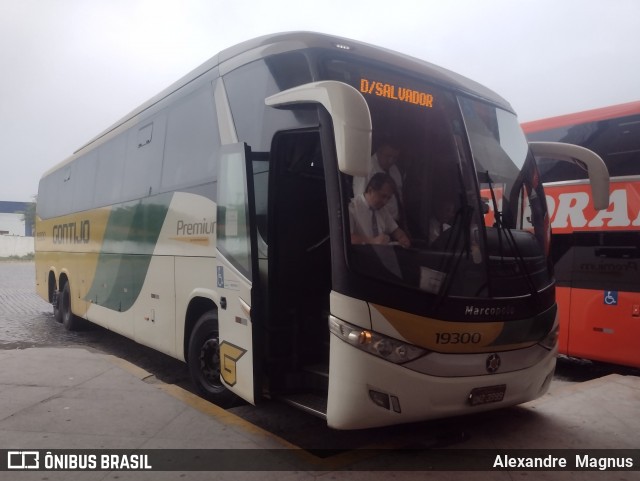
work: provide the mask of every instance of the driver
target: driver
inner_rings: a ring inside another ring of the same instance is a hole
[[[371,177],[363,193],[353,198],[349,206],[351,238],[352,244],[375,244],[382,245],[389,244],[392,239],[404,247],[410,247],[411,242],[407,235],[398,225],[389,212],[386,206],[396,191],[395,181],[388,174],[382,173],[376,173]]]

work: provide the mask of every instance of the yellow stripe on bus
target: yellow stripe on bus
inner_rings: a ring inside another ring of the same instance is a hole
[[[371,304],[400,334],[407,342],[434,351],[444,353],[469,353],[502,351],[525,347],[536,343],[531,341],[514,344],[495,345],[495,342],[504,329],[505,323],[500,321],[494,322],[456,322],[439,320],[413,314],[380,305]]]

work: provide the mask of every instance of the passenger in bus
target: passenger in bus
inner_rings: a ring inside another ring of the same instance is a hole
[[[354,197],[349,206],[351,237],[352,244],[373,244],[384,245],[394,241],[404,247],[410,247],[411,243],[409,238],[406,234],[398,225],[387,208],[387,206],[395,191],[395,183],[389,175],[384,173],[377,173],[372,176],[363,193]]]
[[[364,193],[366,186],[375,173],[384,173],[390,176],[395,184],[395,189],[394,194],[387,204],[387,208],[397,224],[403,225],[402,206],[402,195],[403,179],[397,164],[400,155],[400,151],[391,140],[385,140],[381,142],[370,160],[369,167],[369,172],[367,177],[354,177],[353,182],[353,191],[355,197]]]
[[[437,203],[435,209],[435,215],[430,218],[428,232],[429,243],[432,243],[453,225],[455,217],[455,208],[453,203],[444,201]]]

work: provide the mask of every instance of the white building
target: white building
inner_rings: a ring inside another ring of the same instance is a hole
[[[31,226],[25,226],[24,217],[24,212],[29,208],[30,203],[26,202],[0,201],[0,235],[33,236]]]
[[[0,212],[0,235],[10,235],[25,236],[25,223],[23,219],[23,214],[5,213]]]

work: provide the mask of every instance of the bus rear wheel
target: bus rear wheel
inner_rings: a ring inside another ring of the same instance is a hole
[[[222,407],[232,407],[238,403],[239,398],[225,387],[220,378],[220,354],[217,315],[215,311],[210,311],[201,316],[197,322],[191,334],[188,350],[188,365],[191,378],[199,394],[206,399]]]
[[[81,319],[74,315],[71,309],[71,296],[69,282],[66,282],[59,296],[57,304],[58,304],[58,313],[56,313],[56,319],[59,317],[65,329],[71,331],[78,330],[81,326]]]
[[[63,321],[62,316],[62,312],[60,308],[62,293],[56,290],[55,294],[55,298],[53,302],[53,310],[54,318],[58,323],[62,323]]]

